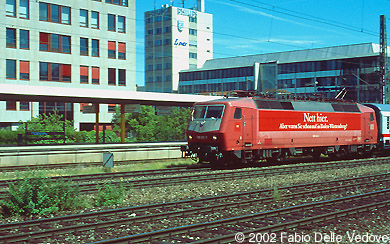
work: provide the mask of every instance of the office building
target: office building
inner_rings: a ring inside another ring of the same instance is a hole
[[[68,87],[81,89],[122,90],[135,91],[135,0],[70,0],[66,1],[54,0],[1,0],[0,15],[0,22],[2,26],[0,32],[0,46],[2,51],[0,57],[0,84],[15,84],[28,86],[55,87],[59,89]],[[25,121],[42,114],[56,113],[63,115],[65,119],[74,121],[74,127],[82,129],[92,129],[95,119],[95,114],[85,114],[81,112],[83,104],[76,104],[56,102],[4,101],[0,101],[0,127],[16,127],[19,121]],[[100,109],[100,123],[110,123],[115,106],[101,104]]]
[[[206,61],[213,58],[213,24],[212,15],[204,12],[204,0],[200,0],[196,8],[188,9],[167,5],[163,5],[160,9],[156,9],[152,11],[145,12],[145,90],[149,92],[177,92],[178,88],[179,75],[179,71],[189,69],[200,68]]]
[[[326,98],[334,98],[341,92],[345,99],[361,102],[371,102],[380,103],[382,99],[382,82],[380,72],[380,45],[372,43],[363,43],[361,44],[347,45],[310,49],[234,57],[209,60],[200,68],[187,70],[180,72],[179,93],[196,94],[224,94],[233,90],[256,90],[263,93],[284,94],[296,94],[300,96],[310,96],[316,94]]]

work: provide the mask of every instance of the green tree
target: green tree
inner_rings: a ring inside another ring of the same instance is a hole
[[[133,135],[135,141],[153,142],[154,141],[170,141],[185,140],[185,132],[190,116],[191,110],[188,108],[173,108],[172,115],[167,115],[159,116],[155,114],[155,110],[153,106],[148,106],[142,105],[139,113],[129,113],[125,114],[125,127],[126,133]],[[114,131],[118,133],[120,132],[120,110],[118,107],[115,114],[113,117],[112,123],[114,124]]]

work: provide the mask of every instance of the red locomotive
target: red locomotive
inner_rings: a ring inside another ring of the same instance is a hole
[[[229,98],[194,104],[191,120],[188,126],[187,133],[188,147],[182,149],[186,156],[197,156],[199,160],[214,163],[254,162],[262,159],[273,160],[296,155],[310,155],[317,158],[322,154],[338,157],[349,155],[363,155],[371,153],[378,142],[378,132],[374,109],[355,103],[283,100],[254,97],[241,97],[239,98]]]

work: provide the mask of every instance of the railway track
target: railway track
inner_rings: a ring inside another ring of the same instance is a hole
[[[387,208],[390,204],[390,189],[372,192],[353,196],[343,197],[335,199],[311,203],[247,215],[218,220],[204,223],[183,226],[151,232],[144,233],[112,239],[94,242],[95,243],[139,243],[143,242],[148,243],[159,241],[163,243],[228,243],[235,242],[238,234],[244,237],[248,237],[252,233],[269,233],[276,243],[280,243],[280,238],[275,234],[279,231],[283,231],[294,228],[305,228],[316,223],[327,222],[342,217],[354,215],[376,209]]]
[[[209,170],[209,168],[188,169],[187,167],[176,167],[172,168],[153,170],[144,170],[125,172],[101,173],[80,175],[66,176],[50,177],[50,180],[54,182],[60,180],[70,181],[74,183],[78,183],[94,181],[100,181],[110,179],[119,179],[124,178],[122,179],[137,177],[160,177],[168,175],[179,174],[186,174],[203,172]],[[14,184],[21,180],[18,179],[11,180],[0,180],[0,188],[8,187],[9,184]]]
[[[374,159],[366,159],[350,161],[341,161],[330,163],[323,163],[299,165],[300,166],[295,165],[286,167],[278,167],[254,169],[247,169],[235,171],[225,171],[208,173],[201,172],[205,169],[196,169],[192,172],[199,172],[199,174],[193,174],[177,176],[149,178],[126,180],[132,173],[126,176],[125,173],[97,174],[95,178],[89,175],[77,176],[70,176],[65,178],[66,180],[77,181],[80,188],[80,192],[85,194],[97,192],[99,187],[105,183],[101,180],[112,179],[111,184],[120,184],[127,189],[168,186],[175,184],[182,184],[198,182],[212,182],[230,180],[243,179],[281,175],[311,172],[322,170],[331,170],[345,168],[351,168],[370,165],[386,164],[390,163],[390,158],[376,158]],[[9,185],[5,182],[1,182],[4,190],[0,190],[0,200],[5,199],[8,193],[3,186]],[[147,175],[149,171],[145,171],[141,174]],[[190,169],[184,172],[191,173]],[[100,181],[98,182],[90,182],[92,181]]]
[[[236,207],[243,208],[258,205],[271,204],[275,202],[274,196],[275,188],[262,190],[210,197],[157,204],[138,206],[72,215],[52,218],[34,220],[0,225],[0,241],[9,243],[44,238],[59,238],[65,234],[80,234],[91,230],[105,232],[107,228],[143,225],[150,222],[200,214],[211,214],[217,211],[222,212]],[[361,188],[378,190],[379,186],[383,188],[390,186],[390,173],[352,178],[348,179],[282,187],[278,189],[283,195],[283,199],[297,199],[308,196],[322,196],[331,194],[342,193],[351,189]],[[216,222],[223,225],[234,223],[227,219],[210,222],[209,226],[204,224],[195,224],[194,230],[186,226],[146,233],[105,241],[101,243],[117,243],[126,242],[137,243],[141,241],[161,241],[160,237],[165,235],[172,236],[176,233],[181,235],[202,228],[198,230],[217,228],[221,225],[214,226]],[[281,210],[270,210],[271,215],[260,214],[255,217],[260,216],[268,222],[272,220],[268,225],[281,225],[276,221],[284,218],[280,214],[288,214],[290,209],[294,212],[301,208],[288,207]],[[251,221],[254,219],[241,216],[233,218],[242,221]],[[184,241],[189,242],[189,237]],[[302,205],[314,205],[314,203]],[[179,231],[185,229],[184,233]],[[256,219],[255,223],[259,226]]]
[[[167,186],[175,184],[182,184],[198,182],[212,182],[230,180],[243,179],[281,175],[311,172],[322,170],[331,170],[345,168],[350,168],[371,165],[386,164],[390,163],[390,158],[377,158],[373,159],[366,159],[351,161],[341,161],[330,163],[323,163],[299,165],[300,166],[295,165],[286,167],[279,167],[252,169],[247,169],[236,171],[224,171],[207,173],[207,168],[205,174],[205,169],[196,169],[192,170],[192,173],[200,173],[198,174],[186,174],[191,172],[191,170],[177,171],[173,170],[171,173],[176,174],[180,172],[184,175],[168,177],[162,177],[171,170],[160,173],[157,171],[155,176],[160,176],[155,178],[147,178],[127,180],[126,178],[132,177],[137,175],[137,173],[111,173],[91,175],[74,176],[70,176],[63,178],[66,180],[77,182],[77,186],[80,187],[80,192],[85,194],[98,192],[99,187],[104,184],[103,180],[112,179],[111,184],[120,184],[127,189],[143,188],[148,187],[156,187]],[[8,185],[7,181],[0,182],[4,189],[0,191],[0,200],[7,198],[8,193],[5,187]],[[141,172],[138,176],[146,176],[151,171],[146,170]],[[57,180],[62,177],[57,177],[52,180]]]

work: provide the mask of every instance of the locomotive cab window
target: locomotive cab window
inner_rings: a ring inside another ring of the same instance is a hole
[[[205,115],[207,107],[208,106],[196,106],[193,112],[193,119],[203,119]]]
[[[370,113],[370,121],[374,121],[374,117],[373,113]]]
[[[242,117],[242,109],[240,108],[236,108],[234,114],[234,119],[241,119]]]
[[[192,119],[198,120],[209,119],[221,119],[223,114],[224,108],[224,106],[195,106],[195,110],[194,108]]]
[[[222,118],[223,108],[225,107],[221,106],[208,106],[208,108],[206,114],[206,119],[210,119],[213,118],[218,119]]]

